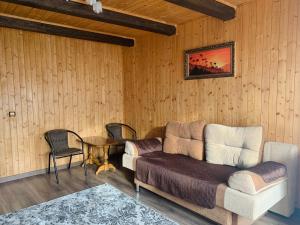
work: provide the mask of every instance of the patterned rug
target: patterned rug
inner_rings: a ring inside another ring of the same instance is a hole
[[[162,215],[158,212],[142,204],[136,200],[128,196],[112,186],[107,184],[105,184],[72,194],[27,208],[21,210],[14,213],[10,213],[5,215],[0,215],[0,224],[19,225],[97,225],[178,225],[178,224]]]

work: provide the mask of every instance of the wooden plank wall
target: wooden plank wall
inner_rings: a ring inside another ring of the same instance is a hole
[[[48,130],[58,128],[65,128],[73,130],[83,136],[98,135],[106,135],[104,125],[111,121],[123,121],[123,68],[122,47],[87,41],[79,40],[4,28],[0,28],[0,131],[0,176],[4,177],[40,169],[47,167],[47,155],[49,150],[43,137],[43,133]],[[17,116],[13,118],[8,117],[8,111],[16,111]]]
[[[218,123],[236,126],[263,124],[266,141],[267,140],[298,144],[300,147],[300,0],[255,0],[237,7],[237,19],[226,22],[207,17],[189,22],[178,27],[178,35],[174,37],[165,37],[150,34],[136,40],[136,48],[124,50],[125,121],[137,129],[139,137],[144,137],[157,127],[163,126],[169,120],[189,121],[204,119],[209,123]],[[229,78],[198,80],[184,81],[183,76],[183,50],[220,43],[232,40],[236,42],[236,78]]]

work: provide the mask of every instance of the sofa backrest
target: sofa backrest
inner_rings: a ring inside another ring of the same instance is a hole
[[[203,160],[204,152],[203,132],[206,124],[204,121],[196,121],[189,123],[173,122],[169,122],[166,127],[166,136],[164,141],[163,150],[164,152],[172,154],[181,154],[186,155],[199,160]]]
[[[206,158],[207,162],[217,164],[233,166],[236,166],[240,168],[248,168],[257,165],[261,161],[263,138],[263,130],[261,126],[253,127],[232,127],[216,124],[208,124],[205,129],[205,148]]]

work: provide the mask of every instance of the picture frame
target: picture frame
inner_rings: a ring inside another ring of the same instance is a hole
[[[220,44],[208,46],[200,48],[192,49],[184,51],[184,61],[185,67],[184,76],[185,80],[200,79],[214,78],[229,77],[234,77],[235,73],[235,42],[231,41],[233,42],[228,42]]]

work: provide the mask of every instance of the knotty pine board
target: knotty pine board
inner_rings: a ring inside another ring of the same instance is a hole
[[[136,48],[124,50],[125,121],[137,129],[139,137],[156,134],[160,134],[155,128],[163,126],[170,120],[186,121],[205,120],[209,123],[218,123],[235,126],[260,125],[264,127],[265,140],[291,143],[300,145],[300,1],[296,0],[256,0],[240,5],[237,9],[237,16],[234,20],[223,22],[213,18],[207,17],[194,20],[179,26],[177,35],[173,37],[164,37],[160,35],[150,34],[136,39]],[[183,54],[184,50],[222,43],[229,41],[236,41],[236,74],[234,78],[227,78],[184,81]]]
[[[1,126],[0,133],[0,177],[10,176],[31,171],[47,168],[47,156],[49,149],[42,134],[47,130],[61,128],[73,130],[83,136],[101,135],[106,137],[105,124],[114,121],[123,121],[123,68],[122,47],[105,44],[36,33],[4,28],[0,28],[0,122]],[[8,118],[8,111],[16,111],[16,118]],[[61,159],[59,165],[68,161]],[[75,161],[80,158],[76,156]]]

